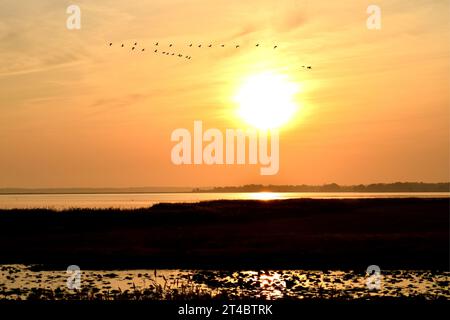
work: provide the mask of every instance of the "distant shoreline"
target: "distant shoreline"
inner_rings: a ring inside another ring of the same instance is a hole
[[[0,195],[27,195],[40,194],[44,195],[51,194],[136,194],[160,193],[164,194],[171,193],[242,193],[269,192],[288,193],[292,192],[307,193],[324,193],[328,192],[341,193],[404,193],[415,193],[426,192],[435,193],[450,192],[450,182],[433,183],[413,182],[397,182],[393,183],[379,183],[363,185],[339,185],[334,183],[321,185],[263,185],[255,184],[240,186],[212,187],[206,188],[178,187],[142,187],[120,188],[0,188]]]
[[[184,192],[180,191],[178,192],[46,192],[8,193],[0,193],[0,196],[5,195],[13,196],[16,195],[109,195],[132,194],[193,194],[197,193],[201,194],[216,193],[257,193],[261,192],[278,193],[303,193],[307,194],[309,193],[313,194],[320,193],[340,193],[344,194],[357,193],[365,194],[386,193],[399,194],[428,193],[432,193],[439,194],[446,193],[450,195],[450,191],[220,191],[222,192],[216,191],[196,191]]]
[[[338,193],[340,192],[347,193],[351,192],[360,193],[368,193],[407,192],[411,193],[418,192],[450,192],[450,182],[433,183],[413,182],[397,182],[393,183],[378,183],[363,185],[364,184],[354,185],[339,185],[335,183],[320,185],[260,185],[254,184],[241,186],[223,187],[217,187],[210,189],[205,189],[197,188],[192,191],[196,192],[323,192],[321,193],[332,192]]]

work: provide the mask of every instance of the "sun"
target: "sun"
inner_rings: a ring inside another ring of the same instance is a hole
[[[259,129],[276,129],[287,123],[293,116],[298,108],[294,100],[294,96],[299,92],[299,85],[290,81],[286,75],[278,74],[270,72],[259,73],[246,79],[234,98],[239,106],[238,113],[242,119],[251,125]]]

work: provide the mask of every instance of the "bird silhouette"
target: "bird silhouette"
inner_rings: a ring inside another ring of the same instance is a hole
[[[306,68],[310,69],[313,67],[309,66]]]
[[[274,49],[277,49],[278,47],[279,46],[274,46]]]
[[[212,44],[211,44],[207,47],[211,48],[212,46]]]
[[[220,46],[225,47],[225,45],[223,44]]]
[[[172,56],[176,55],[174,54],[176,53],[172,53]]]
[[[202,45],[201,44],[197,47],[201,48]]]
[[[236,44],[236,48],[239,48],[241,46],[237,45]]]
[[[182,57],[182,54],[178,54],[178,57]]]
[[[122,44],[121,47],[124,47],[124,44]]]
[[[159,44],[159,42],[155,43],[155,46],[158,46]]]
[[[136,49],[134,48],[136,47],[132,47],[132,50]]]
[[[145,51],[145,48],[144,48],[140,51]]]
[[[256,47],[259,47],[259,44],[256,44]]]
[[[170,44],[169,47],[172,47],[174,45]]]
[[[167,52],[166,55],[169,55],[171,53]]]
[[[109,43],[109,46],[112,46],[112,43]]]
[[[192,47],[193,45],[194,44],[190,44],[189,47]]]
[[[154,53],[158,52],[157,48],[154,52],[156,52]]]
[[[167,52],[162,52],[162,54],[165,54]]]

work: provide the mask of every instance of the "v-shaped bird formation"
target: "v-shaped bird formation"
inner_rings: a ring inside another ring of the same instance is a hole
[[[164,45],[157,42],[153,44],[153,53],[162,55],[167,56],[173,56],[179,58],[183,58],[187,60],[191,60],[193,56],[182,53],[174,51],[175,45],[171,43]],[[241,45],[237,44],[227,45],[223,43],[215,45],[211,43],[205,44],[207,45],[190,43],[181,47],[188,48],[196,48],[200,49],[213,48],[225,48],[230,47],[236,49],[241,49]],[[130,51],[135,51],[146,52],[146,47],[138,48],[138,43],[134,42],[131,46],[127,46],[123,43],[120,44],[120,47],[125,49],[130,47]],[[312,66],[303,65],[302,68],[306,70],[311,70]],[[265,47],[259,43],[255,43],[254,47],[259,48]],[[273,45],[269,46],[274,50],[278,49],[278,45]],[[112,47],[113,43],[109,41],[109,46]],[[246,49],[243,46],[242,49]]]

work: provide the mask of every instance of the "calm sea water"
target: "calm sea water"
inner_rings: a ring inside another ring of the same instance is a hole
[[[51,208],[55,209],[76,208],[137,208],[148,207],[158,203],[177,203],[182,202],[189,203],[212,200],[225,200],[248,199],[265,200],[303,198],[326,199],[334,198],[338,199],[361,198],[402,198],[413,197],[428,198],[445,197],[450,198],[450,193],[316,193],[305,193],[291,192],[283,193],[261,192],[259,193],[141,193],[131,194],[127,193],[113,194],[42,194],[0,195],[0,209],[23,208]]]

